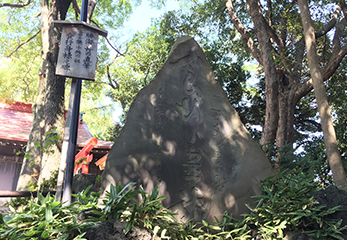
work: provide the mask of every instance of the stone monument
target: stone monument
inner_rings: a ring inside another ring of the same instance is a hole
[[[230,104],[225,93],[220,85],[215,81],[214,76],[202,50],[192,38],[184,37],[176,42],[162,68],[150,84],[141,90],[134,100],[128,113],[125,125],[109,153],[102,179],[102,188],[108,191],[110,184],[116,185],[119,181],[124,185],[130,182],[136,182],[143,187],[145,191],[150,192],[159,184],[161,195],[167,195],[163,202],[165,206],[178,213],[178,220],[185,221],[193,218],[197,221],[205,220],[210,222],[215,221],[214,217],[221,219],[224,212],[227,211],[237,217],[248,210],[245,204],[253,205],[252,195],[261,194],[260,182],[267,177],[274,174],[273,170],[268,160],[258,145],[254,142],[235,111]]]

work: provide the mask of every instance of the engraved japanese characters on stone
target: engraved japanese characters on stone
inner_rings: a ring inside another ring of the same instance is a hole
[[[102,184],[105,190],[121,181],[124,186],[129,182],[135,182],[149,192],[158,184],[160,188],[160,195],[166,195],[163,205],[171,210],[177,212],[177,219],[184,222],[193,219],[197,221],[205,220],[209,222],[215,221],[215,217],[220,221],[225,211],[231,213],[236,217],[248,210],[245,204],[253,204],[252,196],[260,193],[260,181],[273,173],[270,163],[258,145],[252,140],[237,114],[230,104],[226,95],[221,86],[217,84],[207,61],[201,49],[193,39],[182,38],[174,46],[166,62],[151,83],[141,90],[134,100],[129,110],[125,124],[116,141],[109,153],[103,177]]]
[[[188,140],[189,144],[189,149],[187,153],[187,159],[182,163],[185,175],[185,179],[188,184],[193,184],[200,181],[201,169],[201,156],[195,144],[196,138],[196,128],[201,120],[201,116],[202,114],[199,108],[202,101],[201,91],[198,88],[195,77],[193,67],[189,65],[187,73],[183,81],[183,87],[185,95],[181,101],[178,105],[181,113],[182,120],[188,123],[191,129],[188,134],[190,135]]]

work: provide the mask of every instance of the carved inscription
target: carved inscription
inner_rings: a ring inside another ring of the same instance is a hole
[[[163,127],[162,119],[164,115],[163,111],[162,111],[163,91],[164,90],[160,87],[158,91],[158,92],[157,96],[153,96],[156,98],[151,100],[152,104],[154,107],[155,112],[156,116],[156,127],[158,128],[159,132],[162,131]],[[157,150],[155,153],[156,165],[158,168],[160,172],[161,170],[161,160],[163,156],[162,150],[163,151],[162,143],[161,141],[157,141],[158,146],[159,145]],[[159,177],[157,177],[157,181],[160,182],[163,180]]]
[[[63,76],[94,80],[95,74],[96,63],[98,34],[88,29],[74,26],[65,26],[62,32],[61,43],[58,58],[56,72],[57,75],[63,75]]]
[[[93,46],[95,45],[94,40],[95,37],[93,33],[91,32],[86,32],[85,43],[86,47],[85,48],[85,57],[83,61],[83,66],[85,69],[89,69],[92,63],[92,58],[91,60],[92,54],[93,50],[94,52]]]
[[[183,80],[184,95],[180,102],[177,103],[183,121],[187,123],[188,129],[188,149],[186,153],[187,158],[181,162],[182,163],[184,174],[184,179],[187,185],[185,190],[181,190],[180,197],[182,201],[182,205],[185,210],[185,216],[196,217],[203,219],[208,211],[209,204],[202,191],[198,186],[201,181],[202,155],[197,144],[198,130],[202,122],[202,112],[200,108],[203,102],[202,93],[197,83],[196,74],[195,76],[194,70],[190,64]]]
[[[157,117],[157,121],[156,126],[160,129],[162,129],[163,128],[162,119],[164,115],[164,112],[162,110],[162,103],[163,93],[163,89],[161,88],[159,88],[158,95],[158,99],[156,103],[155,110]]]
[[[83,32],[80,31],[77,36],[76,44],[75,55],[74,62],[79,64],[81,59],[83,43]]]
[[[220,143],[224,141],[217,142],[220,137],[221,132],[220,131],[220,126],[219,122],[221,115],[221,109],[217,108],[211,108],[211,115],[214,121],[213,122],[213,131],[212,136],[216,145],[214,148],[214,155],[211,160],[214,165],[214,177],[213,182],[216,189],[218,191],[222,190],[227,182],[227,180],[224,174],[223,173],[224,168],[221,162]],[[214,98],[218,98],[219,99],[221,97],[213,95],[212,97]]]
[[[201,119],[201,115],[200,106],[202,102],[202,98],[200,90],[197,86],[196,79],[192,66],[189,64],[188,70],[186,75],[183,81],[183,86],[185,95],[179,104],[177,103],[181,112],[182,120],[188,123],[188,124],[191,129],[190,135],[188,140],[189,142],[189,149],[187,152],[187,160],[183,161],[183,166],[185,177],[185,181],[189,184],[193,184],[200,181],[201,173],[201,155],[195,145],[196,139],[196,134],[199,123]]]
[[[180,198],[183,200],[182,204],[183,208],[185,211],[185,215],[182,216],[182,220],[186,221],[191,219],[188,219],[190,218],[185,219],[186,216],[190,216],[192,218],[198,218],[203,219],[206,217],[206,213],[210,204],[206,199],[203,194],[202,190],[196,187],[193,187],[189,190],[183,191],[181,190],[179,194],[180,194]]]

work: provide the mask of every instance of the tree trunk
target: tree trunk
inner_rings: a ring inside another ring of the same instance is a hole
[[[271,25],[271,3],[268,7],[268,18],[265,19],[264,9],[261,5],[261,1],[257,0],[247,0],[247,9],[248,13],[251,17],[254,26],[253,30],[257,35],[253,38],[251,32],[240,21],[234,9],[232,0],[226,0],[226,7],[231,20],[234,26],[241,35],[245,45],[252,55],[264,69],[265,79],[266,114],[263,129],[261,144],[275,145],[280,150],[285,146],[291,146],[295,140],[294,132],[295,108],[299,101],[313,89],[312,80],[303,79],[302,72],[305,49],[305,42],[301,39],[295,39],[292,42],[287,26],[285,17],[281,19],[283,28],[281,32],[276,32]],[[328,62],[324,62],[323,75],[323,81],[327,80],[336,70],[347,53],[347,44],[341,44],[342,29],[345,29],[347,23],[340,15],[339,8],[337,8],[330,21],[321,27],[317,33],[314,33],[319,37],[324,37],[335,26],[334,38],[331,55]],[[287,48],[293,45],[292,54],[293,59],[285,57],[288,53]],[[341,5],[346,18],[347,10],[347,6],[343,3],[339,3]],[[288,7],[288,9],[293,9],[294,0]],[[276,161],[280,161],[281,154],[279,154]],[[275,60],[280,63],[276,66]],[[268,147],[264,145],[264,150]]]
[[[321,71],[316,48],[315,32],[313,26],[310,13],[308,6],[307,0],[298,0],[299,5],[301,13],[302,22],[303,22],[305,40],[307,51],[307,56],[315,95],[317,102],[319,114],[321,119],[321,123],[324,136],[324,141],[326,149],[329,165],[333,173],[333,179],[336,186],[343,187],[347,187],[347,182],[344,168],[343,166],[338,148],[335,131],[333,124],[324,83],[323,78]]]
[[[34,104],[32,105],[33,117],[32,125],[29,137],[27,146],[26,151],[31,151],[28,156],[28,158],[24,158],[20,174],[17,185],[17,191],[25,191],[29,190],[29,183],[36,183],[38,179],[40,173],[42,153],[42,140],[44,133],[44,103],[45,81],[41,70],[39,73],[39,88],[37,97]],[[35,147],[35,143],[39,143],[39,145]]]
[[[263,18],[259,4],[259,2],[254,0],[247,0],[247,6],[248,12],[252,19],[254,23],[254,29],[259,40],[261,50],[260,54],[265,75],[265,85],[266,103],[265,120],[262,133],[261,144],[267,149],[266,145],[273,144],[276,138],[276,134],[278,125],[279,114],[278,97],[278,80],[281,75],[276,69],[276,67],[272,55],[273,48],[270,42],[270,37],[264,24]]]
[[[59,139],[52,142],[49,139],[55,135],[56,133],[51,133],[46,136],[44,143],[47,147],[43,152],[39,182],[42,183],[43,179],[47,180],[51,177],[53,172],[59,169],[61,157],[62,140],[63,138],[65,123],[64,96],[65,92],[65,77],[57,76],[55,72],[58,55],[60,38],[61,34],[59,30],[53,27],[53,20],[64,20],[68,9],[71,3],[71,0],[66,0],[60,1],[56,0],[52,0],[50,6],[47,5],[47,0],[41,2],[41,9],[49,9],[45,15],[42,12],[42,21],[44,21],[41,26],[46,28],[45,36],[43,36],[44,32],[42,30],[43,45],[45,45],[43,53],[43,65],[42,67],[46,77],[47,85],[46,83],[45,106],[45,133],[53,132],[54,128],[57,128],[57,132]]]
[[[35,174],[39,174],[39,184],[44,179],[48,179],[52,176],[51,172],[59,169],[61,146],[61,141],[54,140],[48,147],[42,146],[47,144],[47,141],[53,134],[43,135],[42,130],[46,133],[56,128],[59,136],[62,140],[65,123],[64,101],[65,85],[65,78],[61,77],[55,75],[55,71],[58,53],[60,36],[60,32],[53,27],[53,20],[64,20],[68,9],[72,0],[41,0],[41,16],[42,20],[41,24],[42,44],[42,81],[45,86],[41,91],[37,101],[41,103],[37,107],[37,115],[34,114],[33,127],[29,137],[28,151],[32,151],[29,162],[33,160],[37,163],[40,162],[40,168],[35,164],[30,167],[27,163],[22,165],[21,174],[18,183],[17,190],[25,190],[28,183],[34,179],[28,176],[35,168]],[[39,150],[33,145],[38,142],[42,145]]]
[[[276,134],[276,144],[277,148],[282,149],[280,148],[289,147],[293,143],[294,121],[294,116],[295,104],[293,104],[292,92],[289,90],[282,90],[279,92],[278,99],[279,117],[278,122],[278,126]]]

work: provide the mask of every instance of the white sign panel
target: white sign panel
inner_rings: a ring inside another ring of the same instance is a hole
[[[95,75],[97,56],[97,52],[98,32],[90,28],[88,28],[82,25],[67,25],[66,23],[63,27],[58,58],[56,70],[56,75],[62,75],[67,77],[90,80],[95,80]]]

